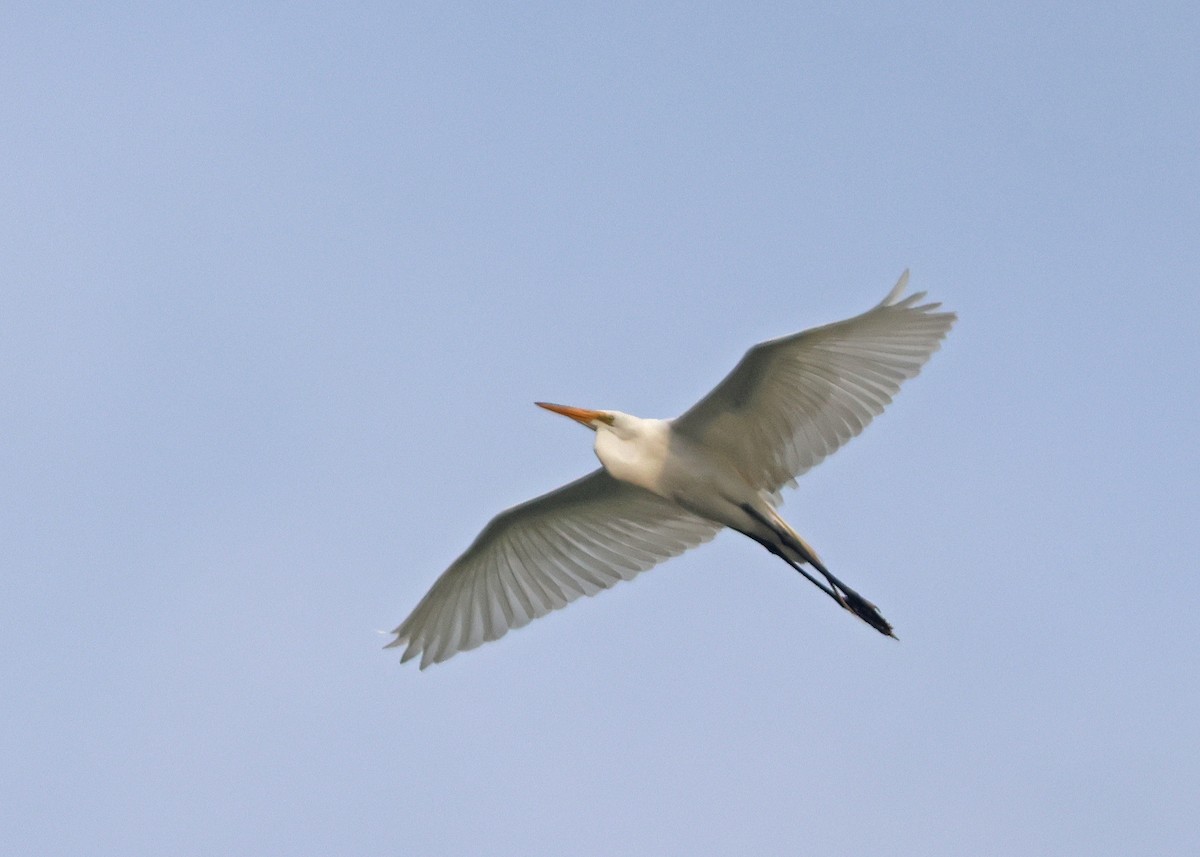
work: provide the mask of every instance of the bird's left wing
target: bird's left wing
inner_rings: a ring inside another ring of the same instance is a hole
[[[675,431],[725,455],[754,485],[775,493],[859,433],[890,402],[904,380],[915,377],[957,319],[954,313],[937,311],[940,303],[922,303],[924,292],[902,297],[908,278],[907,270],[879,305],[858,316],[754,346],[719,385],[672,423]]]
[[[696,516],[646,490],[618,481],[599,469],[581,479],[497,515],[464,553],[444,572],[406,620],[395,629],[396,638],[387,647],[405,646],[402,662],[421,655],[421,669],[492,640],[583,595],[593,595],[712,538],[721,527]]]

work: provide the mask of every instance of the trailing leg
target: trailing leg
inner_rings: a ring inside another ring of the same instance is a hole
[[[806,578],[845,608],[882,634],[895,638],[892,627],[881,614],[875,605],[844,584],[829,571],[799,535],[772,509],[769,515],[765,515],[747,503],[741,507],[749,515],[771,531],[787,549],[796,554],[800,562],[788,556],[777,546],[763,538],[747,533],[771,552],[783,559]],[[816,569],[827,580],[828,586],[820,582],[803,568],[801,563],[805,563]]]

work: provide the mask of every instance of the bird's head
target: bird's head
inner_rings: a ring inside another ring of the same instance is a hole
[[[613,427],[620,415],[617,412],[587,409],[542,402],[537,402],[536,405],[547,410],[566,416],[586,426],[594,431],[603,426]]]

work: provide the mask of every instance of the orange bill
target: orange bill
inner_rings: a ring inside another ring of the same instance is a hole
[[[593,423],[598,420],[607,421],[605,412],[543,402],[535,402],[537,406],[570,418],[588,427],[593,427]]]

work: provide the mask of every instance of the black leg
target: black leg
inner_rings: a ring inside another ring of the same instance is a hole
[[[784,554],[774,545],[749,533],[744,533],[784,560],[798,572],[832,598],[845,609],[858,617],[882,634],[895,638],[892,627],[875,606],[830,573],[816,557],[790,533],[779,527],[748,504],[743,504],[741,508],[749,515],[773,531],[786,546],[797,553],[803,561],[815,568],[828,581],[828,586],[820,582],[800,565]]]

